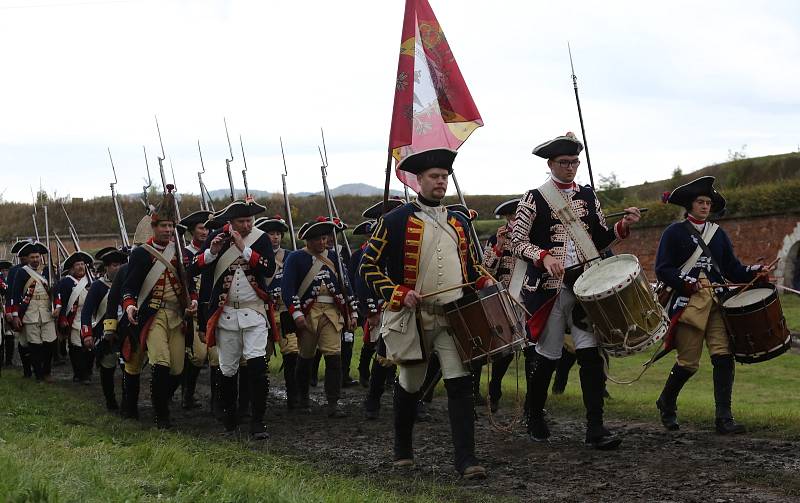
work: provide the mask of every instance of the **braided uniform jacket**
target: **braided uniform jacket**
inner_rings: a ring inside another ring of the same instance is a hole
[[[498,230],[496,234],[490,237],[484,250],[482,261],[482,266],[508,289],[516,260],[513,254],[509,225],[503,225]],[[502,247],[498,247],[498,234],[505,237]]]

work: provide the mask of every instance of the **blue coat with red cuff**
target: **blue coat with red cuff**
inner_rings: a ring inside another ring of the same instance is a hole
[[[307,313],[315,302],[323,285],[329,290],[342,314],[346,318],[356,309],[356,303],[346,269],[344,275],[339,274],[339,263],[336,253],[328,248],[326,255],[335,268],[335,274],[327,265],[323,265],[321,269],[305,292],[298,292],[300,285],[313,264],[313,256],[304,249],[300,249],[290,253],[285,261],[281,286],[281,293],[284,303],[291,315],[299,311]],[[340,285],[340,278],[344,280],[344,293]]]
[[[415,201],[399,207],[388,213],[378,221],[365,249],[361,262],[359,274],[375,296],[387,303],[387,308],[395,311],[400,309],[406,294],[416,286],[424,227],[425,223],[414,214],[422,210]],[[470,238],[469,223],[465,217],[459,213],[448,210],[448,223],[459,238],[458,246],[462,272],[462,283],[476,282],[476,288],[481,289],[489,278],[481,275],[476,266],[481,263],[475,254],[475,247]]]
[[[207,262],[205,258],[205,251],[216,236],[222,233],[230,233],[230,225],[226,225],[210,233],[203,248],[194,258],[194,270],[201,274],[201,289],[199,303],[202,307],[198,314],[198,320],[201,330],[205,330],[207,346],[215,346],[215,335],[217,322],[227,301],[228,293],[234,275],[238,266],[230,266],[214,282],[214,273],[217,262],[231,246],[235,246],[232,240],[227,240],[213,261]],[[241,266],[248,281],[267,308],[269,318],[270,328],[274,335],[274,316],[271,298],[267,291],[267,279],[274,274],[276,267],[273,249],[268,234],[254,228],[251,232],[262,234],[248,247],[252,250],[249,261]]]
[[[81,316],[78,312],[78,306],[77,302],[71,306],[64,305],[69,301],[74,289],[80,281],[69,275],[62,277],[56,287],[56,294],[54,303],[56,308],[60,308],[59,317],[57,321],[57,327],[59,332],[63,335],[68,335],[72,324],[76,316]],[[91,285],[87,280],[86,286],[87,291]]]
[[[111,284],[105,277],[94,280],[90,287],[86,297],[80,314],[81,326],[81,335],[83,338],[92,337],[96,340],[100,339],[103,333],[103,319],[105,316],[105,312],[101,313],[97,312],[103,299],[104,299],[110,290]],[[96,317],[98,320],[96,324],[93,323]]]
[[[35,282],[28,283],[31,277],[23,267],[22,265],[18,265],[12,277],[11,272],[14,268],[9,271],[10,293],[8,297],[10,297],[9,305],[6,312],[9,314],[16,314],[20,319],[24,318],[26,312],[34,292]],[[48,275],[46,270],[40,274],[47,280]],[[48,286],[45,288],[50,291],[52,287]]]

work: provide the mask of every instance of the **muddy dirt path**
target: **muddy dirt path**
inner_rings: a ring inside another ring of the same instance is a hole
[[[384,483],[396,491],[414,493],[423,489],[418,485],[408,483],[409,478],[459,486],[457,500],[480,501],[498,498],[525,501],[561,501],[750,502],[800,501],[800,442],[754,438],[746,434],[733,437],[717,436],[710,430],[683,427],[680,432],[667,432],[654,422],[609,421],[608,426],[625,437],[619,451],[599,452],[583,446],[583,420],[553,412],[550,417],[552,436],[550,443],[529,442],[521,426],[508,436],[492,430],[485,410],[479,410],[476,428],[477,454],[490,473],[486,480],[471,484],[459,480],[451,465],[452,452],[445,397],[437,395],[430,409],[434,421],[415,425],[415,467],[409,471],[391,468],[392,443],[391,394],[384,394],[380,419],[370,422],[363,419],[361,403],[366,390],[358,386],[343,389],[343,405],[350,417],[331,421],[323,412],[322,383],[311,391],[315,404],[311,416],[286,411],[282,376],[272,375],[266,420],[271,439],[255,447],[306,461],[322,471],[363,477]],[[192,411],[181,410],[177,394],[170,407],[177,430],[205,436],[219,435],[222,428],[211,416],[208,407],[208,370],[202,370],[196,395],[205,407]],[[54,368],[57,385],[70,387],[88,400],[102,401],[97,372],[91,386],[72,385],[69,365]],[[143,425],[153,424],[149,396],[149,368],[143,374],[140,401],[141,421]],[[505,423],[514,415],[507,400],[496,418]]]

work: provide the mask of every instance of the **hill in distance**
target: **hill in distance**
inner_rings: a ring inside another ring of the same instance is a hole
[[[333,196],[342,196],[347,195],[358,196],[379,197],[383,195],[383,189],[362,183],[350,183],[331,189]],[[210,198],[223,200],[229,196],[229,189],[217,189],[210,191]],[[278,194],[272,192],[256,190],[252,190],[251,195],[256,198],[265,198]],[[290,194],[291,197],[305,197],[309,196],[322,195],[321,191],[319,192],[302,192]],[[244,190],[236,189],[235,191],[237,198],[244,198]],[[389,193],[393,196],[403,196],[402,192],[392,189]]]

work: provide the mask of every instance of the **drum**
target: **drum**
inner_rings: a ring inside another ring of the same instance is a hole
[[[761,287],[747,290],[724,301],[722,307],[722,312],[728,331],[731,336],[735,359],[741,363],[756,363],[769,360],[786,352],[791,347],[791,338],[781,306],[776,287],[770,284],[769,287]]]
[[[599,344],[613,356],[625,356],[642,351],[664,337],[669,325],[669,319],[663,308],[657,303],[655,295],[636,257],[629,254],[622,254],[605,259],[583,272],[576,282],[573,290],[576,298],[587,314],[592,324]]]
[[[525,346],[525,336],[524,321],[517,313],[507,290],[500,283],[469,293],[458,299],[443,305],[444,312],[450,324],[459,354],[464,364],[473,362],[490,360],[521,349]]]

